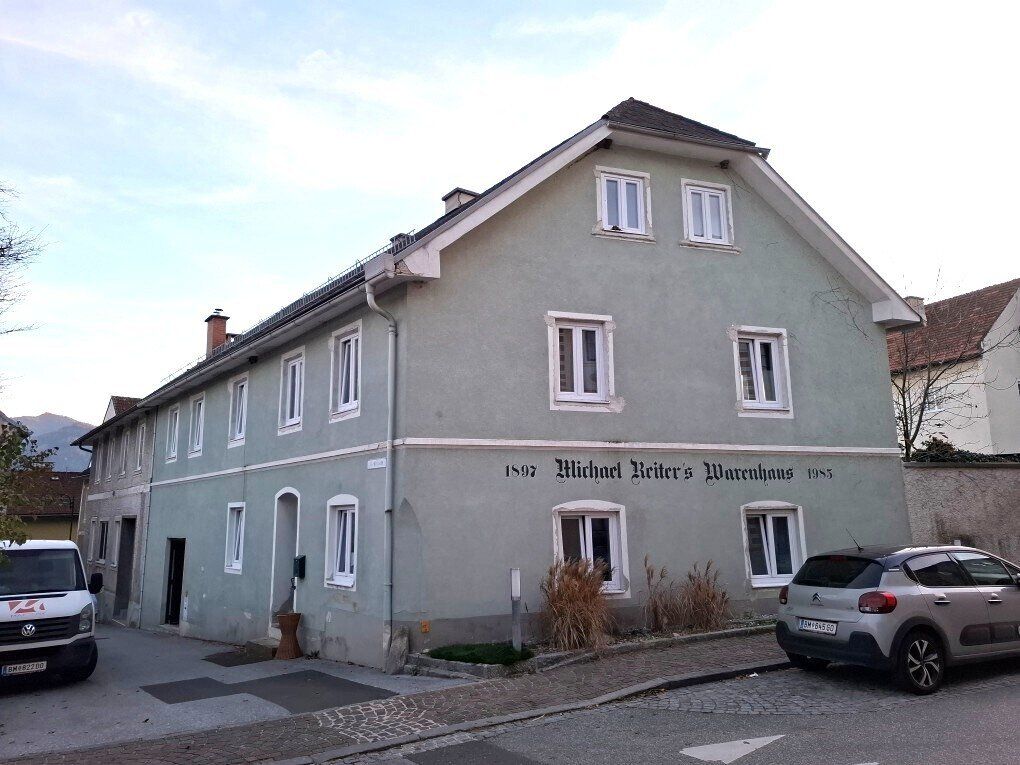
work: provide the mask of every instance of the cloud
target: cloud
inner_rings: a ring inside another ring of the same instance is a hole
[[[633,16],[614,12],[599,11],[589,16],[581,16],[557,19],[544,18],[530,18],[511,24],[501,25],[499,31],[510,35],[533,36],[569,35],[574,36],[595,36],[618,32],[625,27],[633,20]]]

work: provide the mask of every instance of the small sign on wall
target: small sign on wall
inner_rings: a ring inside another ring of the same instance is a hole
[[[387,462],[386,458],[377,458],[368,460],[367,465],[367,469],[371,470],[374,469],[380,469],[385,468]]]

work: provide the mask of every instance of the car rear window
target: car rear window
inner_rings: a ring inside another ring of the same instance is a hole
[[[808,559],[798,572],[793,580],[793,584],[816,587],[847,589],[870,589],[878,586],[884,568],[874,560],[856,557],[837,555],[839,556],[816,556]]]

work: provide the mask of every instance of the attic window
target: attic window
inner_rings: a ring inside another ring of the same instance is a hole
[[[597,168],[598,223],[593,233],[646,238],[651,237],[651,227],[648,174],[607,168]]]
[[[730,200],[730,188],[724,185],[682,180],[683,216],[686,242],[693,243],[727,246],[733,245],[733,230]]]

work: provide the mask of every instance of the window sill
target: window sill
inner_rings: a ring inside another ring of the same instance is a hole
[[[618,232],[604,229],[601,225],[597,224],[592,231],[593,235],[601,238],[625,240],[638,242],[651,243],[656,243],[654,235],[620,231]]]
[[[355,581],[353,577],[349,579],[328,579],[324,581],[324,586],[331,589],[339,589],[351,591],[355,590]]]
[[[741,248],[730,244],[718,244],[707,242],[702,242],[685,239],[679,241],[681,247],[714,251],[726,254],[740,255],[742,252]]]
[[[302,422],[299,422],[288,425],[278,427],[278,435],[284,435],[292,433],[299,432],[302,428]]]
[[[622,399],[612,398],[608,401],[593,401],[555,400],[551,402],[550,411],[588,412],[603,412],[618,413],[622,411],[624,403]]]
[[[753,589],[777,589],[790,584],[794,578],[792,574],[787,576],[767,577],[751,577],[750,583]]]
[[[360,404],[359,406],[343,411],[331,413],[329,420],[330,423],[334,423],[355,418],[360,416]]]
[[[167,458],[166,458],[165,462],[168,464],[173,463],[177,461],[177,457],[175,454],[175,456]]]
[[[738,403],[737,416],[742,417],[774,418],[781,419],[793,419],[794,415],[791,408],[747,407]]]
[[[243,573],[241,567],[240,567],[224,566],[224,572],[230,574],[235,574],[239,575]]]
[[[245,438],[241,437],[233,440],[229,440],[227,445],[228,449],[245,445]]]
[[[189,459],[199,457],[203,454],[201,449],[197,450],[188,452],[188,457]]]

